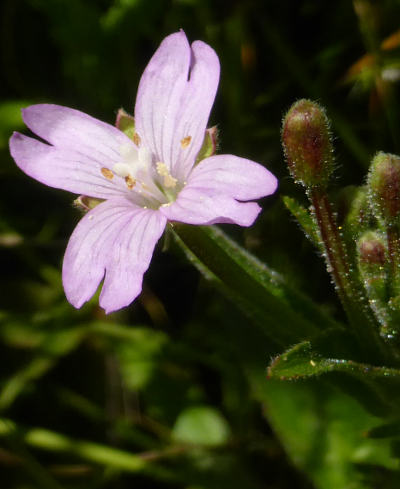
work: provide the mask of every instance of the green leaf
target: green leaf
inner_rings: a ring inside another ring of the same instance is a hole
[[[230,435],[230,430],[227,422],[217,410],[211,407],[205,406],[194,406],[186,409],[180,413],[173,428],[172,435],[173,439],[177,442],[186,443],[209,446],[217,446],[225,444],[228,440]]]
[[[308,341],[300,343],[274,359],[268,369],[268,375],[269,379],[290,380],[297,380],[311,378],[329,374],[329,380],[335,385],[359,401],[367,409],[372,413],[379,416],[384,416],[396,413],[400,397],[398,393],[400,388],[400,370],[379,366],[370,365],[340,357],[329,356],[327,345],[320,339],[313,344]],[[326,349],[321,355],[321,346]]]
[[[60,358],[68,354],[78,346],[84,337],[86,330],[83,328],[72,328],[69,330],[56,331],[47,335],[39,346],[40,350],[28,364],[9,377],[0,390],[0,410],[7,409],[28,386],[37,381],[50,370],[55,367]]]
[[[276,343],[283,345],[288,345],[314,334],[320,329],[331,327],[337,327],[337,323],[328,316],[309,299],[289,285],[281,275],[269,268],[245,250],[235,243],[218,228],[214,226],[205,227],[181,225],[173,225],[173,234],[178,244],[182,247],[190,261],[200,270],[207,279],[211,281],[238,307],[249,317],[264,330],[267,335]]]
[[[123,343],[118,343],[117,348],[115,350],[120,363],[121,373],[124,380],[124,385],[129,389],[136,391],[146,386],[152,376],[154,371],[158,364],[159,356],[167,340],[164,333],[145,328],[134,328],[132,332],[131,338]]]
[[[359,403],[322,380],[303,383],[288,383],[271,380],[265,386],[262,396],[265,407],[265,413],[289,456],[297,467],[305,471],[309,476],[317,489],[373,489],[386,486],[373,485],[366,480],[360,468],[370,465],[376,465],[379,469],[396,470],[399,462],[391,455],[391,446],[389,440],[373,440],[365,437],[365,432],[379,422],[378,418],[368,413]]]
[[[288,196],[284,196],[283,199],[284,204],[286,207],[296,219],[306,236],[317,248],[321,249],[320,240],[318,233],[318,229],[309,211],[298,202],[294,199]]]
[[[29,446],[54,453],[58,453],[70,454],[74,458],[78,457],[84,460],[98,465],[132,473],[142,472],[150,469],[154,478],[169,479],[174,477],[171,472],[157,465],[150,460],[130,452],[85,440],[75,439],[67,436],[61,433],[37,427],[33,428],[22,428],[13,421],[5,418],[0,418],[0,438],[11,438],[16,440]],[[66,454],[63,458],[67,458]]]
[[[386,379],[390,378],[400,380],[400,370],[384,367],[379,367],[358,363],[351,360],[328,358],[324,358],[314,349],[308,340],[297,345],[275,359],[268,369],[268,374],[270,378],[284,379],[291,380],[321,375],[332,371],[349,373],[358,377],[376,380]]]

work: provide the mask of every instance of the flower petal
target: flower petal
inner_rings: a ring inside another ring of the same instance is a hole
[[[91,157],[109,168],[109,164],[120,162],[120,147],[129,144],[133,144],[125,134],[112,125],[103,122],[75,109],[51,104],[36,104],[22,110],[24,121],[31,131],[54,146],[67,149],[72,149]]]
[[[100,304],[107,313],[117,310],[130,304],[141,292],[143,275],[149,265],[155,245],[162,234],[166,224],[166,218],[157,211],[137,207],[124,198],[109,200],[102,203],[86,214],[78,224],[69,241],[64,258],[63,269],[63,283],[67,298],[72,305],[79,308],[92,297],[105,274],[104,282],[100,298]]]
[[[247,203],[238,202],[234,199],[226,195],[203,191],[204,189],[193,188],[188,184],[179,194],[177,200],[170,204],[162,206],[159,209],[168,220],[184,222],[185,223],[199,225],[209,225],[219,223],[232,223],[247,227],[252,224],[261,210],[258,204],[251,202]]]
[[[136,129],[144,145],[152,151],[158,161],[165,163],[175,177],[183,179],[194,163],[197,154],[202,144],[210,111],[214,101],[219,79],[219,62],[216,53],[205,43],[196,40],[190,48],[185,34],[181,31],[165,38],[147,66],[140,81],[135,109]]]
[[[34,139],[15,132],[10,140],[10,152],[19,168],[28,175],[49,186],[97,198],[108,198],[120,195],[126,191],[122,180],[118,178],[108,179],[101,172],[103,164],[92,156],[72,149],[60,148],[46,144]]]
[[[188,178],[188,184],[192,187],[201,188],[215,191],[235,198],[239,200],[250,200],[257,199],[271,194],[277,189],[277,180],[274,175],[261,165],[252,161],[232,155],[216,155],[208,158],[202,161],[193,169]]]

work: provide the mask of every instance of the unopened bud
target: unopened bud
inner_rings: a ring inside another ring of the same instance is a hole
[[[361,264],[366,265],[373,265],[383,266],[386,261],[386,253],[385,244],[383,240],[377,233],[371,232],[367,232],[359,239],[358,244],[359,259]]]
[[[366,290],[370,305],[374,311],[382,326],[386,325],[388,321],[388,317],[385,304],[387,299],[387,285],[388,273],[386,263],[386,259],[387,255],[385,243],[379,234],[375,232],[370,231],[363,234],[357,243],[358,255],[358,265],[360,276]]]
[[[293,177],[296,181],[301,183],[306,187],[325,187],[334,168],[333,150],[329,125],[329,121],[323,108],[316,103],[306,99],[302,99],[295,103],[288,112],[283,121],[282,134],[282,139],[284,151],[289,169]]]
[[[400,158],[395,155],[380,152],[374,158],[371,165],[368,177],[368,185],[370,201],[375,216],[383,221],[386,225],[392,225],[400,222]]]

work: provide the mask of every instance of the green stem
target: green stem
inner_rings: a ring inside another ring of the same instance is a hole
[[[315,219],[318,226],[327,264],[337,289],[340,299],[345,307],[349,299],[353,294],[353,290],[349,272],[350,268],[344,244],[340,236],[332,210],[331,205],[325,192],[315,188],[312,188],[307,192],[312,206]]]
[[[388,225],[387,228],[387,235],[388,255],[390,267],[389,284],[390,297],[395,297],[400,295],[400,236],[399,229],[397,225]]]
[[[77,440],[56,432],[41,428],[22,429],[12,421],[4,418],[0,418],[0,437],[6,437],[14,439],[18,439],[33,447],[54,452],[64,452],[69,453],[91,462],[119,470],[134,473],[143,472],[147,472],[156,478],[164,480],[175,480],[176,478],[171,472],[159,466],[157,466],[144,456],[134,454],[115,448],[83,440]]]
[[[312,205],[312,209],[320,234],[321,242],[328,268],[336,287],[340,299],[349,319],[350,325],[369,359],[376,358],[378,353],[381,360],[387,356],[384,343],[378,333],[379,325],[365,297],[362,293],[361,285],[355,277],[349,262],[345,244],[340,234],[332,207],[325,190],[318,188],[309,188],[307,193]]]

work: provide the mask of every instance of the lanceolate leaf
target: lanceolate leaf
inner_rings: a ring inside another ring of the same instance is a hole
[[[192,227],[184,225],[175,225],[172,230],[177,241],[194,265],[204,274],[206,278],[213,281],[243,312],[257,323],[267,330],[267,334],[276,342],[284,345],[288,345],[314,334],[319,330],[336,325],[334,321],[326,315],[313,303],[305,296],[291,287],[280,274],[269,268],[234,242],[215,226],[203,227]]]
[[[297,345],[275,359],[268,369],[268,375],[273,378],[278,378],[292,380],[319,375],[334,371],[351,373],[357,376],[366,377],[370,379],[396,378],[400,380],[400,370],[384,367],[379,367],[358,363],[351,360],[328,358],[324,358],[314,351],[310,342],[306,341]]]
[[[324,356],[310,341],[300,343],[274,359],[268,369],[268,378],[283,380],[300,380],[329,374],[329,379],[333,381],[335,385],[355,398],[360,402],[371,412],[379,416],[397,412],[398,393],[400,386],[400,370],[381,366],[376,366],[365,364],[352,360]]]
[[[309,211],[298,202],[294,199],[288,196],[284,196],[283,201],[286,207],[295,218],[307,237],[317,248],[321,248],[320,241],[318,234],[318,230],[316,225]]]

